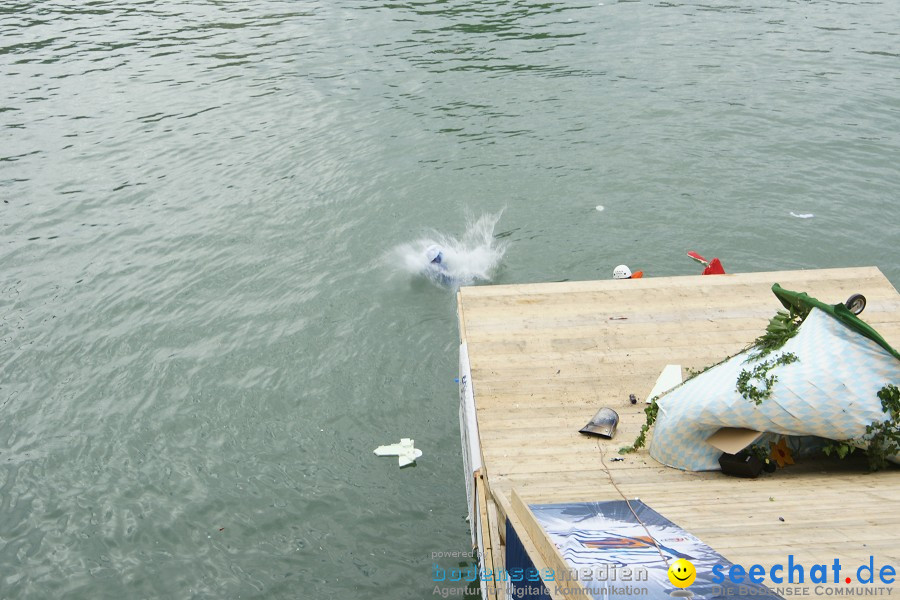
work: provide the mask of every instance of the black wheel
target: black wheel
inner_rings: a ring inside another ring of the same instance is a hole
[[[854,294],[848,298],[844,304],[847,309],[855,315],[859,315],[866,308],[866,298],[860,294]]]

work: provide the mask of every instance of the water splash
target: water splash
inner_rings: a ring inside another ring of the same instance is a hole
[[[473,216],[468,217],[465,231],[459,239],[437,231],[431,231],[425,236],[410,243],[401,244],[388,253],[386,260],[393,269],[415,277],[425,278],[440,286],[455,289],[463,285],[469,285],[482,281],[490,281],[497,270],[509,243],[498,241],[494,235],[494,230],[502,212],[494,213],[486,213],[477,218]],[[443,254],[442,269],[432,265],[426,256],[426,249],[433,245],[439,246]]]

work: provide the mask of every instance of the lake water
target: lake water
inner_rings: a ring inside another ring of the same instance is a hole
[[[433,564],[453,568],[460,560],[431,558],[434,552],[468,551],[470,545],[457,418],[457,330],[454,293],[408,271],[428,241],[439,240],[474,261],[480,247],[491,255],[472,272],[502,283],[608,278],[620,262],[653,276],[700,273],[685,251],[720,257],[729,272],[874,264],[900,285],[900,34],[900,2],[885,1],[587,2],[138,1],[9,0],[0,7],[0,576],[3,599],[240,598],[431,599]],[[372,454],[374,447],[411,436],[425,454],[412,469]]]

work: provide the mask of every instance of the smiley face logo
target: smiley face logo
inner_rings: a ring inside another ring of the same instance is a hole
[[[691,585],[696,580],[696,570],[693,564],[689,561],[685,559],[679,559],[670,565],[668,572],[669,579],[673,585],[679,588],[685,588]]]

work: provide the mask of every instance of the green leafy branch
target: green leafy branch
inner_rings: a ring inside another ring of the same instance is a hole
[[[744,399],[750,400],[759,405],[771,396],[772,389],[777,379],[776,375],[769,375],[769,371],[778,366],[790,364],[799,360],[796,354],[788,352],[783,354],[778,357],[758,364],[750,370],[743,369],[736,380],[736,391],[740,393]],[[761,382],[762,387],[756,386],[755,381]]]
[[[654,396],[644,410],[646,417],[646,421],[642,426],[639,434],[632,445],[620,449],[619,453],[623,454],[628,453],[633,453],[638,449],[645,446],[646,442],[646,435],[649,431],[650,427],[655,423],[658,415],[659,407],[657,401],[659,396]]]
[[[755,340],[750,347],[753,351],[749,353],[745,362],[761,358],[780,348],[790,339],[795,336],[803,319],[793,311],[787,312],[780,309],[770,320],[766,328],[766,332]]]
[[[851,441],[833,441],[826,444],[822,449],[826,456],[830,456],[833,454],[840,459],[844,459],[851,454],[857,449],[856,445]]]
[[[870,471],[876,471],[886,467],[890,458],[900,454],[900,390],[896,385],[888,384],[876,393],[881,402],[882,409],[888,418],[882,421],[876,421],[866,427],[866,436],[862,440],[866,445],[866,451]],[[857,447],[853,439],[827,443],[823,448],[823,452],[828,456],[835,455],[842,460],[854,452]]]
[[[880,400],[883,411],[887,414],[888,418],[883,421],[873,423],[867,426],[866,433],[869,437],[867,451],[870,469],[874,471],[887,466],[888,458],[900,454],[900,390],[896,385],[887,384],[876,394]]]
[[[728,356],[717,362],[700,369],[693,369],[689,367],[686,367],[687,375],[684,379],[681,385],[702,374],[724,363],[733,358],[737,355],[735,354]]]

